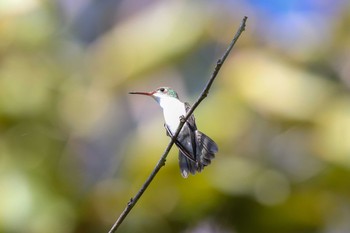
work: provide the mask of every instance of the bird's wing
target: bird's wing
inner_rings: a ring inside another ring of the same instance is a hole
[[[182,176],[186,179],[188,177],[189,173],[194,174],[198,171],[199,166],[196,154],[197,154],[196,137],[196,133],[197,129],[194,116],[193,113],[187,120],[184,125],[180,135],[179,142],[183,142],[178,144],[178,146],[180,150],[179,153],[179,164]],[[185,108],[186,112],[188,112],[190,108],[190,106],[186,101],[185,104]]]
[[[181,135],[178,136],[178,140],[180,145],[178,146],[183,154],[190,155],[190,159],[191,161],[196,163],[197,162],[196,153],[197,155],[196,137],[196,133],[197,129],[195,121],[195,117],[192,113],[191,115],[187,120],[184,125],[181,131]],[[185,107],[186,113],[189,111],[191,107],[189,103],[185,102]]]
[[[182,154],[188,159],[192,162],[196,162],[193,155],[191,155],[191,153],[180,143],[178,139],[177,138],[174,142],[179,149]],[[164,127],[165,126],[168,136],[170,136],[172,139],[174,135],[172,133],[167,125],[165,123]]]
[[[193,131],[197,129],[197,126],[196,126],[194,114],[190,114],[192,115],[187,119],[187,123],[189,123],[190,127],[193,127],[190,129],[193,129]],[[187,102],[183,103],[185,104],[185,109],[186,113],[189,111],[191,107],[189,103]]]

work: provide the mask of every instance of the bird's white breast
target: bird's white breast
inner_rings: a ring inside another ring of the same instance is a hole
[[[165,122],[168,126],[173,134],[175,133],[178,126],[180,122],[180,116],[185,116],[186,114],[185,106],[182,102],[175,98],[169,97],[164,97],[166,98],[161,98],[159,103],[160,105],[163,109],[163,113],[165,121]]]

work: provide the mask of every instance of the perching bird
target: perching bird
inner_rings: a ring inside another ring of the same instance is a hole
[[[198,130],[195,121],[194,115],[192,114],[185,123],[178,136],[175,143],[179,149],[179,164],[182,176],[187,179],[189,173],[194,174],[203,170],[204,167],[210,164],[215,155],[218,151],[218,147],[214,141],[206,135]],[[167,135],[171,137],[175,134],[182,117],[184,117],[190,108],[188,103],[184,103],[179,100],[178,95],[174,90],[168,87],[161,87],[151,92],[129,92],[129,94],[135,94],[146,95],[154,98],[163,109],[164,118],[165,120],[165,127],[167,131]]]

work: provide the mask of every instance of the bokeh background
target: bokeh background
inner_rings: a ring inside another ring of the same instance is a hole
[[[198,127],[216,141],[220,150],[212,164],[199,174],[183,179],[179,172],[176,149],[172,150],[163,168],[120,228],[120,232],[245,233],[255,232],[266,233],[341,233],[350,232],[350,4],[348,0],[251,0],[193,1],[61,0],[0,0],[0,232],[19,233],[74,233],[107,232],[132,196],[136,193],[157,162],[170,139],[165,135],[161,110],[151,98],[127,95],[128,91],[149,91],[161,86],[170,86],[177,90],[181,99],[193,103],[209,78],[217,60],[224,52],[244,16],[249,16],[246,29],[221,70],[208,97],[195,112]]]

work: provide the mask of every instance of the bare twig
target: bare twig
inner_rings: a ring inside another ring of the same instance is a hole
[[[161,167],[165,165],[166,158],[171,149],[175,142],[175,141],[179,134],[184,124],[198,106],[202,101],[203,99],[207,97],[210,88],[217,75],[221,68],[221,67],[241,34],[245,29],[247,18],[246,15],[242,20],[241,24],[234,37],[223,56],[218,60],[215,69],[206,85],[201,94],[197,100],[192,106],[184,118],[182,118],[174,136],[171,140],[166,148],[157,164],[152,172],[140,189],[134,197],[130,199],[126,207],[112,227],[108,233],[113,233],[115,232],[142,195],[148,187],[158,172],[161,168]]]

